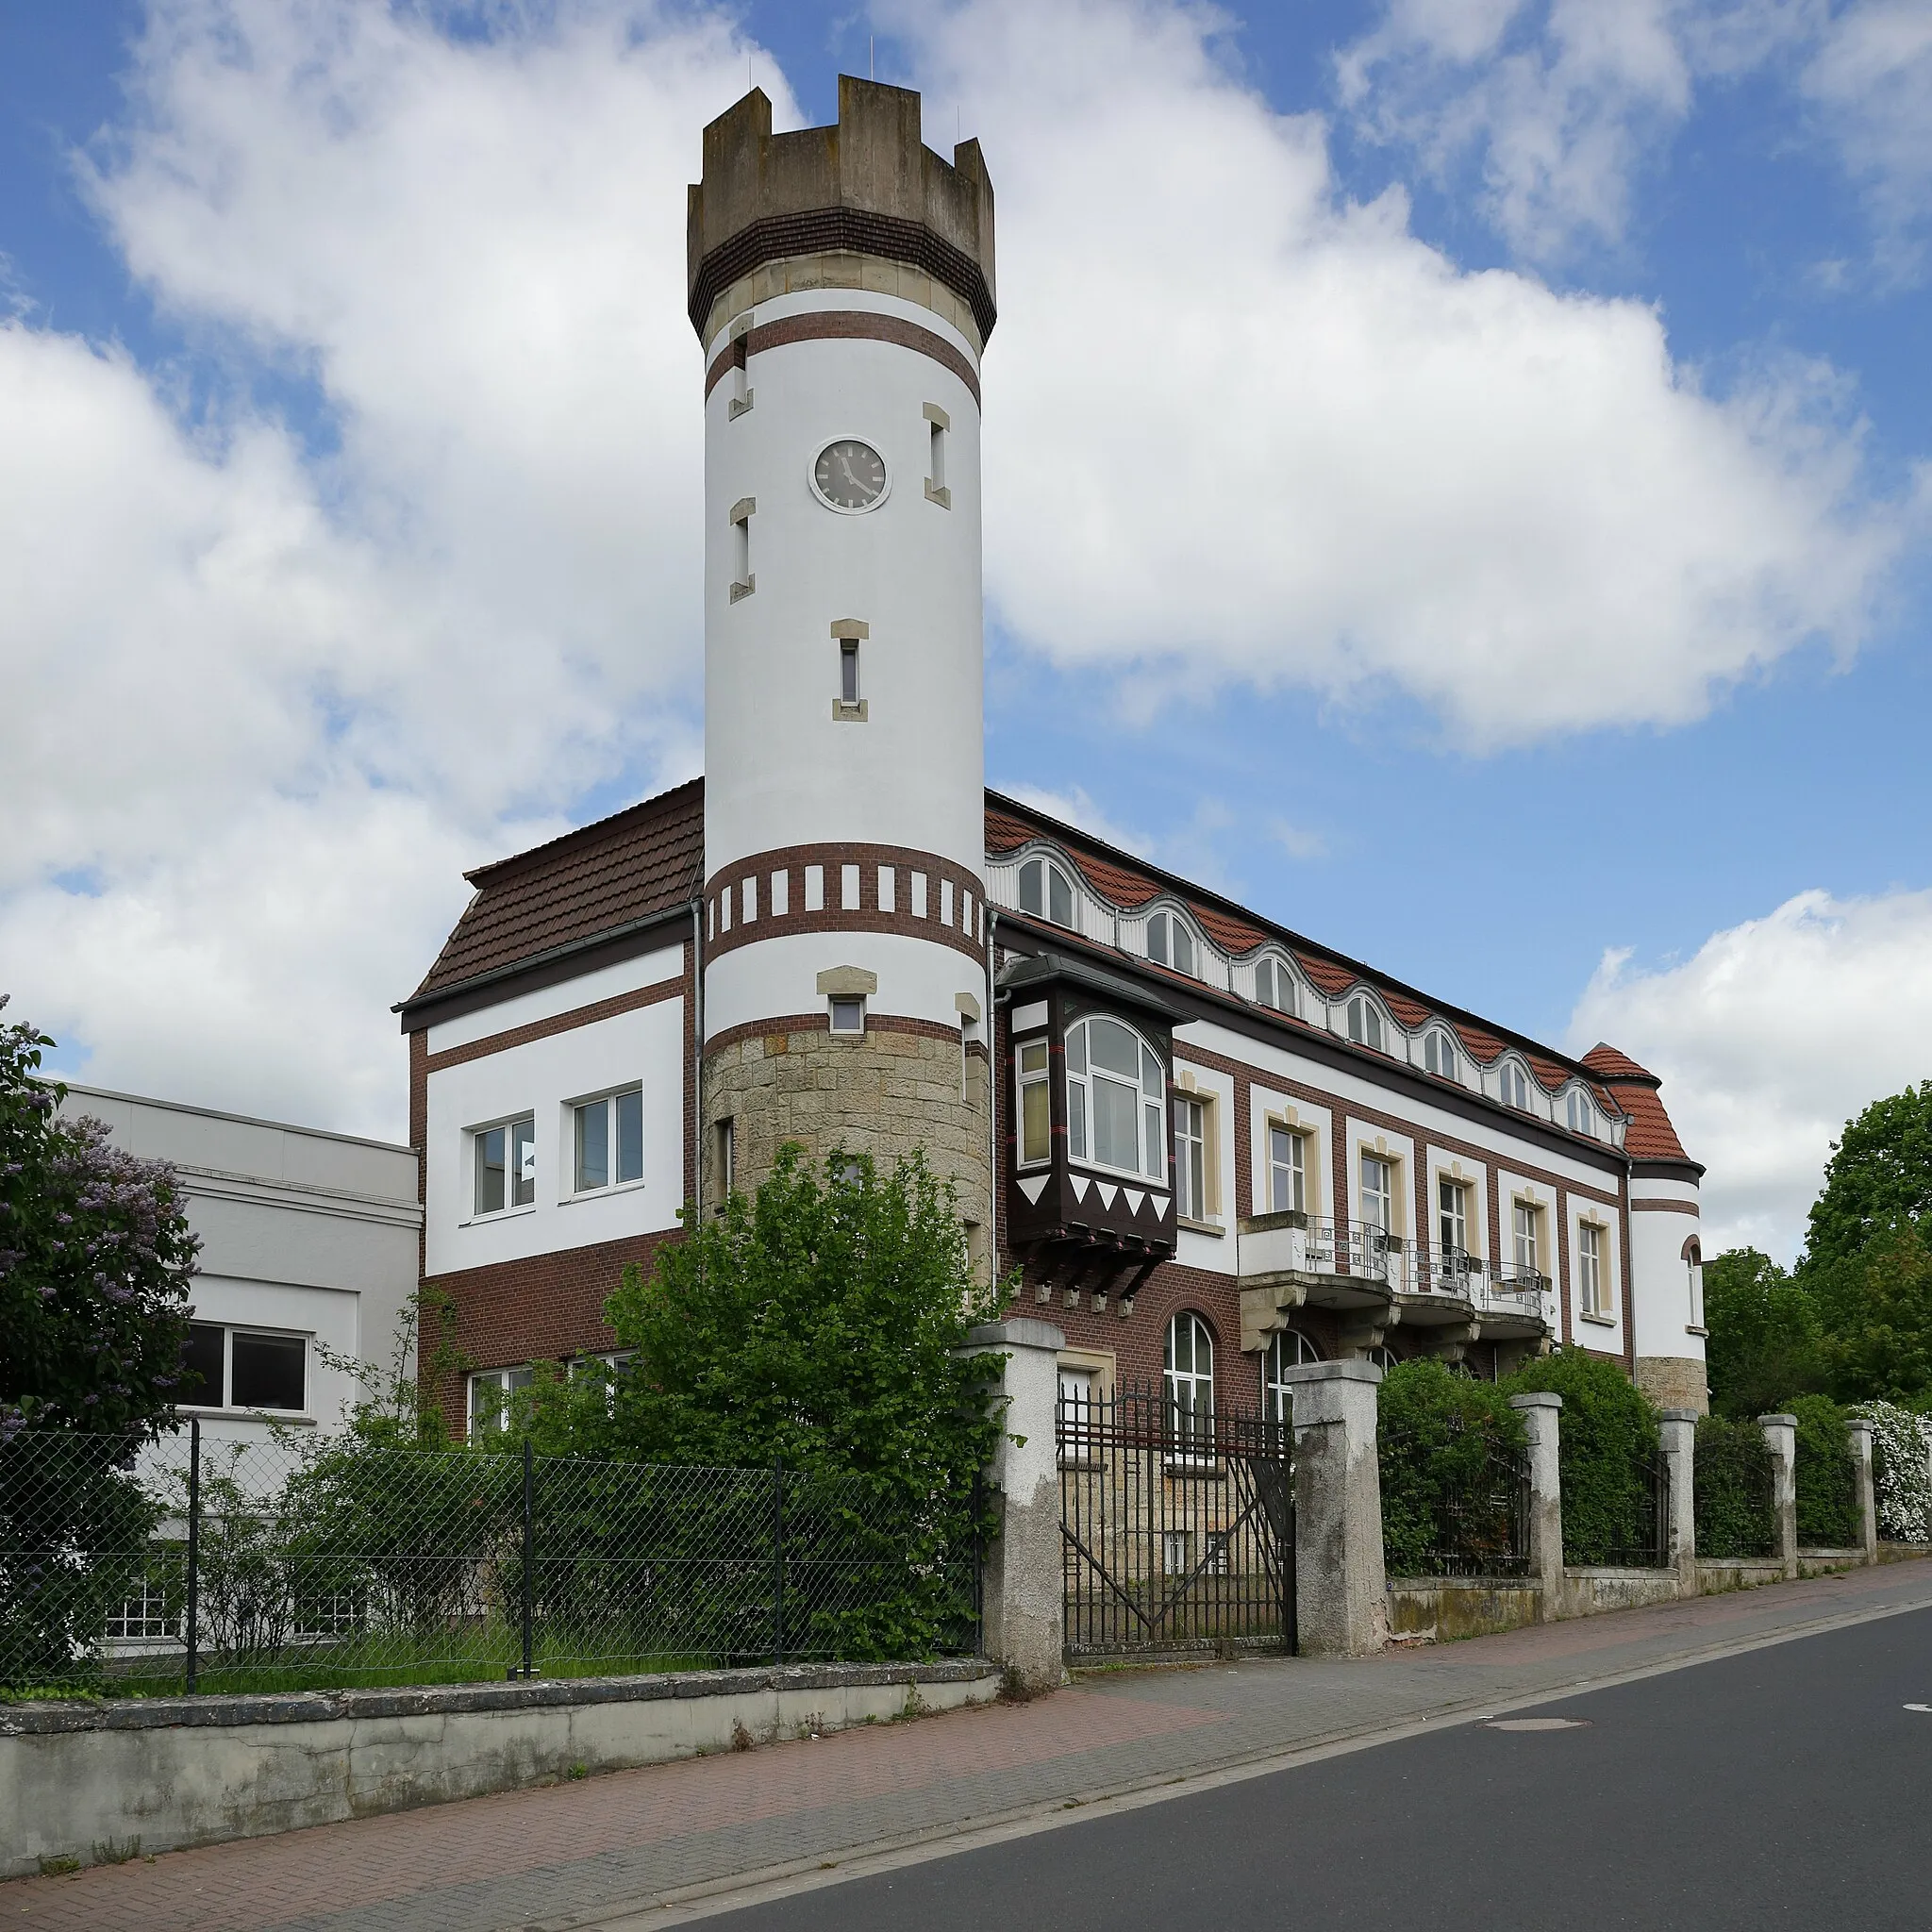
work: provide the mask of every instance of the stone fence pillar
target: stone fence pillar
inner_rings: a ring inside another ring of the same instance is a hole
[[[1058,1400],[1058,1351],[1066,1344],[1062,1330],[1037,1319],[1016,1319],[976,1325],[968,1332],[964,1354],[1002,1353],[1008,1357],[994,1405],[1003,1407],[1002,1435],[987,1476],[998,1499],[1000,1527],[986,1552],[982,1583],[985,1652],[1029,1690],[1055,1689],[1063,1678],[1063,1572],[1056,1423]]]
[[[1559,1462],[1559,1420],[1563,1397],[1553,1391],[1536,1391],[1511,1396],[1510,1405],[1522,1414],[1527,1434],[1530,1480],[1529,1570],[1541,1585],[1541,1620],[1555,1622],[1560,1613],[1563,1585],[1563,1552]]]
[[[1761,1415],[1758,1419],[1763,1435],[1774,1459],[1774,1512],[1778,1554],[1788,1579],[1797,1575],[1797,1540],[1795,1474],[1795,1435],[1798,1419],[1789,1413]]]
[[[1696,1595],[1698,1587],[1695,1541],[1694,1481],[1695,1433],[1699,1411],[1679,1407],[1661,1410],[1659,1440],[1668,1472],[1668,1557],[1676,1574],[1680,1595]]]
[[[1847,1426],[1848,1441],[1857,1464],[1856,1485],[1860,1543],[1866,1564],[1872,1564],[1877,1561],[1877,1525],[1874,1463],[1874,1435],[1872,1424],[1866,1418],[1851,1418]]]
[[[1377,1387],[1382,1371],[1368,1361],[1347,1359],[1296,1365],[1283,1371],[1291,1393],[1295,1460],[1297,1626],[1302,1654],[1364,1656],[1381,1649],[1388,1638],[1388,1613],[1376,1442]]]

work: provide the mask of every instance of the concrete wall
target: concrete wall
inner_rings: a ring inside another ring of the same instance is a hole
[[[1557,1618],[1574,1618],[1674,1600],[1682,1593],[1676,1571],[1609,1567],[1565,1567]]]
[[[1497,1633],[1543,1621],[1543,1590],[1539,1582],[1470,1579],[1391,1578],[1389,1584],[1389,1624],[1391,1641],[1408,1639],[1441,1642]]]
[[[647,1764],[991,1700],[1001,1685],[996,1666],[974,1660],[928,1665],[788,1667],[622,1679],[86,1705],[43,1704],[0,1707],[0,1877],[31,1874],[51,1858],[93,1863],[116,1857],[257,1836],[506,1790],[569,1775]]]

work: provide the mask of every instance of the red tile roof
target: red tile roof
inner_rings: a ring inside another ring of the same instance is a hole
[[[1582,1057],[1581,1064],[1610,1080],[1634,1079],[1659,1084],[1658,1078],[1622,1052],[1602,1041]]]
[[[1690,1159],[1661,1102],[1656,1085],[1633,1082],[1612,1086],[1612,1090],[1624,1112],[1631,1117],[1625,1131],[1625,1151],[1632,1158],[1686,1161]]]
[[[698,779],[525,852],[479,867],[466,874],[477,891],[409,1003],[562,947],[625,928],[690,901],[700,890],[703,857],[703,779]]]

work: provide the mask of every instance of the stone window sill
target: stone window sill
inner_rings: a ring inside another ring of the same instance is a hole
[[[1578,1320],[1600,1327],[1612,1328],[1616,1326],[1616,1319],[1612,1316],[1584,1312],[1579,1312]]]
[[[1188,1231],[1215,1238],[1224,1237],[1225,1229],[1219,1222],[1201,1220],[1176,1215],[1176,1221],[1179,1227]]]
[[[1685,1333],[1702,1338],[1707,1337],[1709,1331],[1707,1327],[1695,1324],[1687,1324]]]
[[[317,1427],[317,1420],[313,1414],[243,1407],[220,1407],[180,1404],[178,1409],[181,1414],[208,1421],[233,1421],[275,1424],[299,1427]]]

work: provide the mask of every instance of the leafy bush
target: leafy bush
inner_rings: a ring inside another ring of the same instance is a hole
[[[1524,1421],[1498,1386],[1455,1375],[1440,1361],[1418,1357],[1389,1371],[1378,1390],[1378,1448],[1385,1562],[1391,1574],[1428,1575],[1449,1564],[1479,1574],[1512,1555],[1517,1459],[1527,1446]]]
[[[1758,1424],[1708,1415],[1699,1420],[1695,1435],[1693,1481],[1696,1546],[1699,1556],[1716,1557],[1761,1557],[1775,1553],[1776,1530],[1774,1504],[1774,1463]]]
[[[1559,1466],[1565,1562],[1587,1565],[1648,1560],[1656,1540],[1655,1474],[1659,1454],[1659,1414],[1647,1397],[1629,1381],[1616,1362],[1571,1347],[1530,1361],[1499,1387],[1506,1393],[1550,1390],[1563,1397],[1559,1432]]]
[[[1928,1467],[1928,1452],[1932,1452],[1932,1420],[1891,1403],[1874,1401],[1858,1405],[1850,1412],[1872,1423],[1874,1435],[1874,1486],[1880,1536],[1891,1541],[1914,1543],[1932,1542],[1932,1467]]]
[[[1792,1400],[1789,1410],[1797,1417],[1795,1474],[1798,1541],[1801,1547],[1843,1549],[1856,1546],[1861,1541],[1857,1462],[1846,1434],[1846,1412],[1824,1395],[1806,1395]]]

